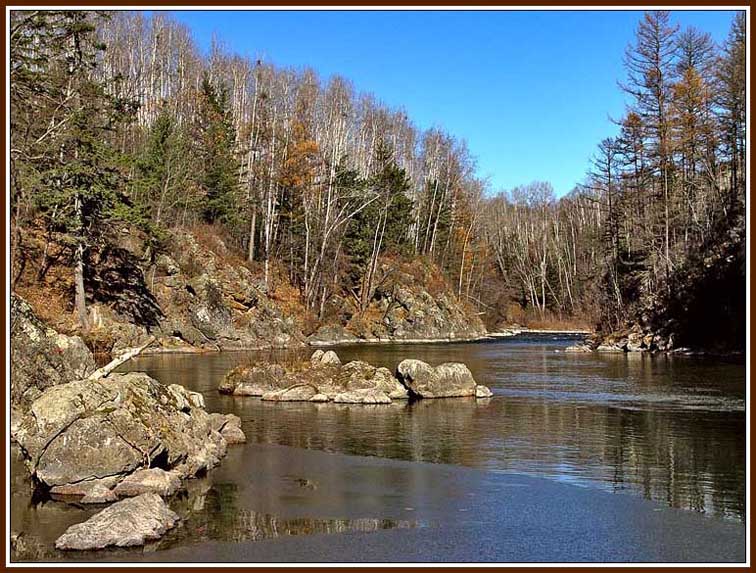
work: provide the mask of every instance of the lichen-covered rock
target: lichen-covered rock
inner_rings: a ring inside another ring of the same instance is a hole
[[[395,399],[407,399],[409,395],[407,389],[385,368],[378,368],[362,361],[352,361],[344,365],[334,351],[316,350],[312,355],[309,362],[286,371],[282,367],[274,365],[260,365],[236,368],[225,376],[219,387],[219,391],[236,395],[260,395],[265,401],[292,401],[370,403],[389,403]]]
[[[475,396],[477,385],[468,367],[461,363],[445,363],[434,367],[422,361],[413,359],[405,359],[397,366],[397,376],[413,395],[422,398],[432,398],[455,397]]]
[[[280,382],[284,377],[286,373],[283,367],[277,364],[262,364],[258,365],[236,367],[225,375],[219,386],[219,392],[241,396],[261,396],[265,393],[281,389]]]
[[[49,487],[59,486],[108,477],[121,478],[158,460],[163,468],[176,470],[183,478],[217,465],[226,452],[226,442],[222,435],[212,427],[209,415],[191,399],[191,393],[184,394],[161,384],[143,373],[115,374],[98,381],[76,381],[50,388],[34,401],[19,427],[16,439],[25,454],[27,467],[36,479]]]
[[[224,414],[212,413],[210,417],[212,427],[224,437],[228,445],[246,443],[246,436],[241,427],[241,419],[237,416],[233,414]]]
[[[10,398],[12,410],[12,426],[17,429],[19,418],[42,392],[51,387],[83,378],[96,370],[96,364],[90,351],[79,337],[63,335],[48,327],[34,314],[30,306],[21,298],[12,293],[11,298],[11,363],[12,375],[10,383]]]
[[[136,471],[128,476],[115,487],[114,492],[118,497],[132,497],[147,493],[155,493],[163,497],[171,496],[181,488],[181,481],[176,472],[167,472],[160,468],[147,468]]]
[[[317,388],[315,386],[305,383],[301,383],[283,389],[265,393],[262,397],[262,400],[269,401],[310,401],[313,397],[319,393]]]
[[[179,519],[178,515],[170,509],[159,495],[152,493],[146,493],[139,496],[120,501],[104,509],[84,522],[70,526],[55,542],[55,547],[60,550],[93,550],[112,546],[125,547],[142,545],[147,541],[159,538],[176,525]]]

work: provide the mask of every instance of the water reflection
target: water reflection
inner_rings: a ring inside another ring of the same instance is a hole
[[[219,379],[236,364],[258,360],[294,360],[310,351],[150,356],[137,359],[129,368],[145,370],[165,383],[177,382],[204,393],[209,410],[234,412],[240,416],[250,441],[396,459],[436,462],[545,476],[618,491],[629,491],[676,507],[742,520],[745,515],[745,366],[689,357],[576,354],[559,352],[573,342],[563,337],[538,337],[479,344],[364,346],[341,347],[336,350],[344,361],[358,358],[393,369],[403,358],[416,357],[432,363],[455,360],[466,362],[479,382],[490,386],[496,395],[490,400],[453,399],[375,406],[296,403],[282,404],[219,395],[216,390]]]

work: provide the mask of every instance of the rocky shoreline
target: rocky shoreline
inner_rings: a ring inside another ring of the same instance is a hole
[[[82,506],[105,507],[86,521],[72,525],[54,543],[58,550],[87,550],[141,545],[162,536],[181,520],[168,506],[177,494],[186,489],[188,481],[204,475],[220,464],[230,446],[247,441],[237,415],[206,412],[203,395],[176,384],[165,385],[142,372],[118,373],[112,371],[125,357],[97,370],[93,355],[80,337],[60,334],[40,320],[25,301],[13,294],[11,309],[12,326],[11,439],[17,443],[32,486],[41,496]],[[276,402],[301,401],[377,405],[399,400],[457,397],[487,398],[493,395],[487,387],[477,384],[467,366],[458,362],[432,366],[411,358],[400,363],[396,373],[357,360],[343,364],[335,352],[316,349],[308,362],[289,369],[268,363],[229,372],[218,390],[237,396],[253,395]],[[138,350],[146,349],[153,339],[149,339]]]

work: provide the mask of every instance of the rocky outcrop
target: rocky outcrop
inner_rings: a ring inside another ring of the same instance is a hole
[[[92,276],[88,277],[87,288],[92,300],[90,307],[93,340],[116,355],[141,345],[151,334],[157,337],[157,343],[150,348],[150,352],[199,349],[216,350],[299,346],[303,344],[304,338],[297,317],[284,313],[244,262],[233,254],[219,237],[211,233],[200,241],[190,232],[174,232],[165,243],[165,251],[153,259],[149,249],[134,230],[124,227],[121,234],[114,233],[113,244],[93,253],[91,262]]]
[[[316,350],[309,362],[286,370],[278,365],[259,365],[238,367],[228,373],[218,388],[222,392],[236,395],[259,396],[268,401],[298,401],[364,404],[389,404],[396,400],[404,400],[411,398],[471,397],[484,398],[493,396],[489,389],[476,383],[469,369],[462,363],[448,363],[433,367],[419,360],[406,360],[399,364],[396,377],[388,369],[373,366],[363,361],[351,361],[343,365],[335,351]]]
[[[32,402],[36,399],[48,388],[83,378],[90,374],[97,368],[91,353],[80,337],[63,335],[48,327],[36,316],[29,305],[19,296],[11,294],[11,364],[12,374],[10,388],[10,396],[12,412],[12,424],[15,428],[20,421],[21,414],[27,411]]]
[[[445,363],[434,367],[422,361],[413,359],[408,359],[401,361],[397,368],[397,375],[402,384],[407,387],[411,394],[420,398],[437,398],[473,396],[478,397],[487,397],[491,395],[490,390],[484,386],[478,386],[467,366],[461,363]]]
[[[17,440],[25,456],[27,466],[35,480],[60,495],[87,495],[95,485],[103,485],[109,489],[135,472],[153,467],[172,471],[175,476],[182,478],[194,476],[215,466],[225,454],[227,443],[214,418],[205,411],[200,396],[177,385],[166,387],[143,373],[112,374],[107,379],[76,381],[49,388],[31,404],[30,411],[22,420],[17,435]],[[143,478],[155,476],[156,472],[137,474]]]
[[[179,521],[179,516],[169,508],[160,496],[154,493],[146,493],[135,497],[120,501],[104,509],[84,522],[70,526],[55,542],[55,547],[60,550],[91,550],[109,547],[127,547],[143,545],[148,541],[160,538]]]
[[[391,373],[388,369],[375,367],[363,361],[353,361],[343,364],[335,352],[316,350],[309,362],[295,366],[287,370],[279,365],[258,365],[238,367],[229,372],[221,382],[219,388],[221,392],[236,395],[258,396],[267,401],[302,401],[348,403],[381,404],[409,398],[407,391]]]
[[[333,297],[329,305],[332,314],[339,321],[344,321],[345,327],[330,324],[322,327],[307,339],[310,344],[319,345],[364,342],[396,341],[417,342],[455,340],[471,340],[484,337],[487,331],[478,315],[456,298],[436,266],[417,261],[409,264],[389,263],[380,264],[376,275],[382,277],[368,307],[360,312],[355,306],[355,302],[349,298]]]
[[[607,334],[597,334],[589,338],[583,343],[567,347],[564,352],[576,353],[581,352],[617,353],[632,352],[667,352],[676,351],[674,336],[664,336],[645,329],[638,325],[633,326]]]

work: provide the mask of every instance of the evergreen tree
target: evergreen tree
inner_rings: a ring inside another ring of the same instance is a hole
[[[229,110],[228,93],[227,88],[222,84],[214,86],[206,75],[202,81],[198,141],[200,148],[199,152],[202,159],[202,172],[200,182],[206,194],[203,209],[203,217],[209,223],[220,222],[231,224],[238,216],[235,206],[238,189],[239,163],[234,154],[235,134]]]

